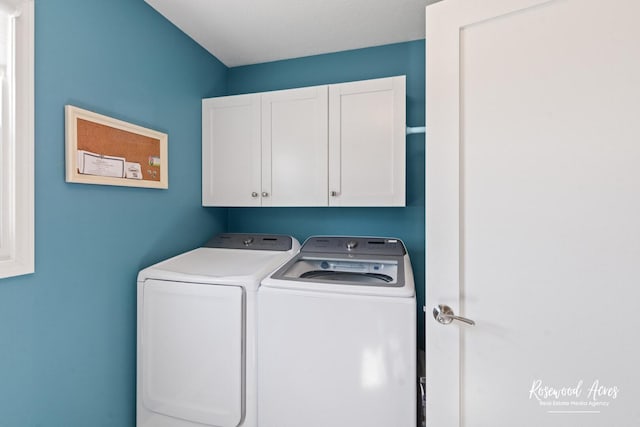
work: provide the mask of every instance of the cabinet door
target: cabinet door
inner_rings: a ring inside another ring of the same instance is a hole
[[[406,135],[405,76],[329,85],[329,206],[405,206],[405,139]]]
[[[328,131],[327,127],[328,105],[328,86],[320,86],[262,93],[262,186],[261,193],[263,206],[326,206],[328,202]]]
[[[203,100],[202,135],[202,206],[260,206],[260,170],[261,166],[260,127],[260,93],[207,99]]]

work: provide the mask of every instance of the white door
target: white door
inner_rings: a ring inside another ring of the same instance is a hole
[[[171,426],[198,426],[235,427],[241,422],[244,410],[244,396],[243,291],[241,287],[176,282],[150,279],[138,285],[139,305],[138,378],[139,401],[137,425],[142,427]]]
[[[488,0],[447,0],[427,7],[427,281],[426,286],[427,426],[436,427],[639,426],[640,420],[640,338],[638,314],[640,303],[640,2],[636,0]],[[446,304],[458,315],[473,319],[477,326],[467,326],[458,320],[443,326],[431,316],[434,306]]]
[[[386,78],[330,85],[329,93],[329,206],[405,206],[405,171],[406,103],[405,76]]]
[[[262,93],[262,206],[326,206],[328,202],[328,136],[327,119],[328,86],[319,86]]]
[[[242,95],[204,99],[202,107],[202,206],[260,206],[261,155],[260,94]]]

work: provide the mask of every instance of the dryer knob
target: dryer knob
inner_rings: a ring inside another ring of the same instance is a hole
[[[243,243],[246,247],[247,246],[251,245],[253,243],[254,239],[251,237],[248,238],[243,241]]]
[[[358,244],[358,242],[354,240],[351,240],[346,243],[346,248],[349,250],[351,250],[355,248]]]

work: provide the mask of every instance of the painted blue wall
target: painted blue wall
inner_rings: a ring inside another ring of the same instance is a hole
[[[405,74],[407,78],[407,124],[422,125],[424,116],[424,42],[414,42],[228,69],[140,0],[36,0],[36,274],[0,280],[0,426],[135,426],[135,279],[137,270],[198,245],[218,231],[253,231],[291,233],[302,240],[313,234],[350,234],[395,236],[404,240],[412,257],[421,307],[424,275],[424,136],[415,134],[407,138],[407,208],[340,208],[204,209],[200,207],[200,99],[204,97],[296,87]],[[64,107],[67,103],[169,133],[169,191],[72,184],[64,183]]]
[[[424,330],[422,308],[424,301],[425,209],[424,188],[424,172],[425,158],[424,133],[407,136],[407,206],[403,208],[237,208],[229,209],[228,225],[229,231],[286,233],[295,235],[301,241],[314,234],[335,234],[389,236],[401,238],[405,242],[412,260],[418,295],[418,339],[420,347],[424,347]],[[230,68],[228,78],[228,94],[236,94],[283,89],[313,85],[342,82],[398,75],[407,75],[407,126],[423,126],[425,114],[425,40],[411,42],[241,67]]]
[[[135,425],[135,278],[138,270],[159,260],[202,244],[210,234],[226,229],[226,210],[201,209],[200,98],[225,94],[227,68],[140,0],[36,0],[36,274],[0,281],[0,426],[122,427]],[[68,184],[64,182],[64,104],[70,104],[169,133],[169,190],[161,190]]]

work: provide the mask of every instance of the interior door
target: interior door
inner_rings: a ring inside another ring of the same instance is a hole
[[[640,4],[637,0],[488,0],[447,0],[427,7],[427,281],[426,285],[427,427],[640,426],[640,345],[637,315],[640,304],[640,59],[638,52]],[[476,321],[473,327],[444,315],[438,323],[431,310],[445,304],[456,314]]]

